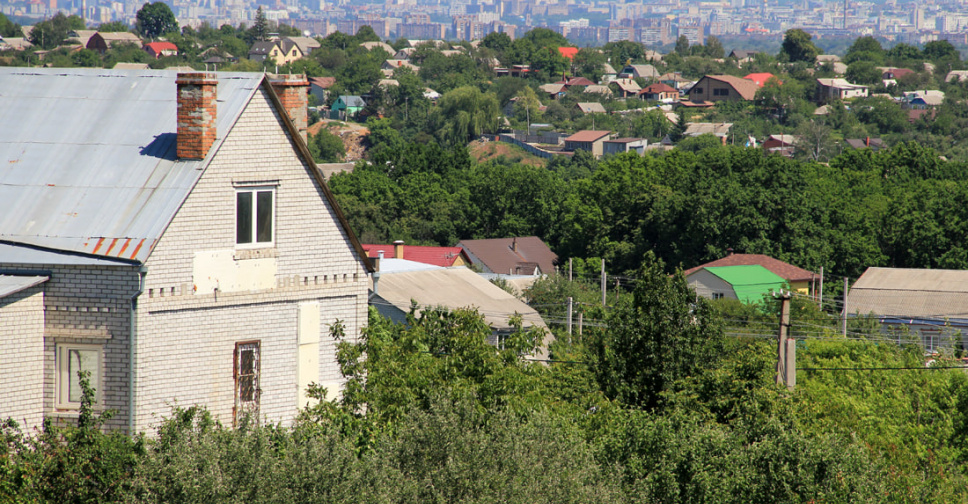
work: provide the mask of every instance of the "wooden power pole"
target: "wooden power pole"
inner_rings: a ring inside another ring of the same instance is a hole
[[[777,385],[786,385],[791,391],[794,387],[796,378],[795,359],[796,340],[788,339],[790,323],[790,302],[791,296],[789,292],[783,292],[780,296],[781,303],[780,324],[779,323],[777,358],[777,372],[776,381]]]

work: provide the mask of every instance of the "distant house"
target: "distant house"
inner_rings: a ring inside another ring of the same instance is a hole
[[[416,51],[416,48],[410,47],[406,47],[401,49],[394,54],[393,53],[392,59],[398,59],[409,60],[410,56]]]
[[[747,62],[754,58],[760,51],[749,50],[733,49],[727,57],[738,60],[739,63]]]
[[[643,55],[643,59],[653,63],[657,63],[662,62],[663,58],[662,54],[656,51],[652,50],[645,50]]]
[[[309,77],[310,88],[309,93],[316,98],[316,104],[324,104],[328,99],[328,90],[334,85],[336,81],[335,77]]]
[[[441,247],[406,245],[401,239],[391,244],[363,244],[362,248],[370,259],[378,259],[381,255],[387,259],[404,259],[410,261],[442,267],[468,266],[472,263],[462,248],[456,246],[452,247]]]
[[[830,63],[834,63],[841,62],[841,58],[835,54],[824,54],[816,56],[816,62],[819,64]]]
[[[793,157],[795,145],[797,137],[793,135],[783,134],[772,134],[765,140],[763,142],[761,146],[764,151],[771,153],[777,153],[789,157]]]
[[[514,65],[509,68],[497,67],[494,68],[496,76],[526,77],[532,73],[529,65]]]
[[[667,85],[681,91],[693,82],[689,79],[683,78],[680,72],[671,72],[662,75],[657,79],[659,82]]]
[[[882,72],[882,79],[887,80],[896,80],[915,73],[914,71],[909,69],[903,68],[881,67],[879,68]]]
[[[535,276],[556,274],[555,266],[559,259],[540,238],[533,236],[522,237],[470,240],[463,240],[456,245],[465,250],[473,265],[480,268],[482,272],[503,275],[524,275]]]
[[[389,55],[394,55],[396,52],[393,47],[386,43],[381,41],[372,41],[370,42],[365,42],[359,45],[369,51],[376,49],[380,49],[384,51]]]
[[[952,81],[968,82],[968,70],[952,70],[947,74],[945,78],[945,82],[954,82]]]
[[[846,139],[845,141],[847,145],[854,149],[859,149],[857,150],[868,148],[875,152],[887,148],[887,144],[880,138],[876,138],[866,137],[867,138],[853,139]]]
[[[618,78],[609,83],[609,88],[615,90],[617,95],[624,98],[637,96],[641,89],[638,83],[634,79],[628,78]]]
[[[680,95],[678,90],[664,83],[653,83],[641,90],[639,94],[640,98],[648,100],[661,101],[677,101]]]
[[[691,123],[687,123],[686,131],[684,131],[684,136],[693,137],[709,134],[716,136],[725,144],[733,124],[731,123],[704,123],[695,122]]]
[[[597,94],[608,97],[612,96],[612,92],[608,85],[591,85],[584,88],[584,93],[589,94]]]
[[[381,70],[395,70],[402,67],[406,67],[410,69],[415,73],[419,72],[419,67],[415,65],[408,60],[404,59],[387,59],[381,66]]]
[[[366,104],[360,96],[350,95],[343,95],[338,97],[331,107],[330,119],[335,119],[346,120],[351,118],[357,114],[365,108]]]
[[[838,78],[821,78],[817,80],[817,102],[823,104],[833,100],[845,100],[863,97],[867,97],[869,91],[867,86],[851,84],[846,79]]]
[[[902,98],[902,108],[909,109],[925,109],[937,107],[943,104],[945,97],[945,92],[938,90],[918,90],[916,91],[904,92]]]
[[[756,303],[761,301],[772,292],[780,291],[786,285],[786,280],[760,265],[734,265],[732,266],[701,266],[684,273],[687,282],[699,295],[709,299],[736,299],[744,303]]]
[[[903,342],[913,340],[919,342],[927,353],[943,348],[968,347],[968,271],[958,270],[889,268],[871,267],[849,288],[846,305],[849,314],[874,315],[880,321],[883,334]]]
[[[170,42],[152,42],[144,45],[143,48],[150,56],[156,59],[163,57],[177,56],[178,52],[178,49],[176,45]]]
[[[576,104],[576,108],[580,111],[585,114],[590,113],[606,113],[607,111],[601,103],[595,102],[580,102]]]
[[[412,308],[416,303],[418,316],[424,309],[443,308],[451,311],[465,308],[476,309],[493,332],[488,342],[498,346],[504,336],[517,330],[510,320],[514,317],[520,317],[524,329],[534,328],[547,331],[547,326],[538,312],[511,294],[466,267],[443,268],[431,266],[408,268],[405,263],[411,262],[397,259],[390,259],[381,264],[381,272],[374,274],[370,303],[380,314],[396,323],[405,323]],[[525,358],[547,359],[547,345],[551,337],[546,335],[541,350]]]
[[[578,53],[579,49],[580,48],[574,47],[561,46],[563,47],[558,47],[559,54],[569,60],[573,60],[574,56]]]
[[[729,75],[707,75],[700,79],[689,91],[689,99],[694,102],[705,101],[721,101],[726,100],[733,101],[754,100],[758,86],[753,81]]]
[[[285,37],[284,39],[296,45],[300,51],[304,56],[308,56],[322,45],[314,38],[310,37],[297,36],[299,37]]]
[[[568,88],[579,86],[583,87],[588,86],[595,85],[594,82],[584,77],[574,77],[566,80],[560,81],[558,82],[565,85]]]
[[[776,77],[771,73],[751,73],[743,77],[744,79],[753,81],[761,89],[769,79]]]
[[[116,45],[128,43],[137,45],[138,47],[142,46],[142,42],[140,38],[132,33],[128,32],[97,32],[89,38],[85,48],[97,51],[102,54],[109,49]]]
[[[562,97],[566,94],[566,89],[564,84],[556,83],[551,83],[547,84],[539,85],[539,90],[547,94],[551,99],[556,100]]]
[[[618,75],[618,79],[625,79],[642,78],[648,80],[656,80],[660,75],[654,66],[650,64],[645,64],[643,65],[626,65]]]
[[[287,64],[302,58],[304,55],[297,45],[288,39],[280,39],[282,40],[264,41],[258,41],[254,42],[248,53],[249,59],[258,62],[263,62],[270,58],[277,64]]]
[[[603,155],[611,155],[629,152],[636,152],[641,155],[643,154],[648,145],[648,140],[641,138],[620,138],[616,139],[611,139],[603,142]]]
[[[704,267],[737,266],[743,266],[756,265],[761,266],[783,279],[793,291],[803,294],[808,294],[815,292],[819,279],[817,274],[763,254],[739,254],[730,252],[729,255],[684,271],[684,275],[688,276]]]
[[[602,156],[604,151],[603,143],[610,138],[611,132],[607,131],[582,130],[564,139],[565,144],[564,149],[568,151],[584,150],[590,152],[596,156]]]

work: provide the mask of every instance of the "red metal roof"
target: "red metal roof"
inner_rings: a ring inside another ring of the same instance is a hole
[[[791,282],[798,281],[809,281],[819,277],[819,275],[763,254],[731,254],[725,257],[695,267],[682,272],[687,276],[700,269],[706,267],[732,266],[745,265],[759,265],[779,276]]]
[[[152,42],[147,44],[143,47],[150,48],[155,52],[160,54],[163,51],[167,50],[172,51],[177,51],[178,49],[176,45],[170,42]]]
[[[558,51],[562,56],[567,58],[571,61],[577,53],[579,49],[576,47],[558,47]]]
[[[403,245],[403,259],[416,262],[444,267],[448,267],[453,266],[456,260],[464,253],[462,247],[446,247]],[[394,258],[395,249],[393,244],[363,244],[362,246],[368,257],[373,258],[379,257],[379,251],[384,251],[384,258]],[[471,262],[465,253],[464,262],[468,264]]]
[[[742,78],[753,81],[758,87],[762,87],[769,79],[775,77],[772,73],[751,73]]]

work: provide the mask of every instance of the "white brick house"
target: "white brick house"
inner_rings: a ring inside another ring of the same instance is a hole
[[[244,410],[270,421],[288,423],[307,401],[303,391],[314,381],[337,393],[341,384],[330,327],[339,319],[352,340],[366,322],[368,274],[372,269],[304,144],[306,81],[300,76],[273,77],[260,74],[183,74],[161,71],[0,68],[0,124],[19,126],[0,128],[0,358],[0,418],[11,417],[35,428],[44,417],[68,422],[78,414],[77,368],[91,370],[99,408],[117,410],[108,427],[144,432],[170,413],[172,405],[203,405],[228,425]]]

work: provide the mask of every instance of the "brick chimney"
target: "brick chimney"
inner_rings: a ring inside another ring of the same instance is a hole
[[[399,259],[404,259],[404,246],[405,242],[402,240],[397,240],[393,242],[394,248],[394,258]]]
[[[309,83],[305,75],[299,74],[280,74],[268,76],[270,83],[282,103],[283,108],[293,122],[304,142],[307,142],[308,115],[307,111],[308,103]]]
[[[184,159],[202,159],[206,157],[216,138],[216,113],[217,79],[214,73],[179,73],[176,80],[177,90],[177,157]]]

